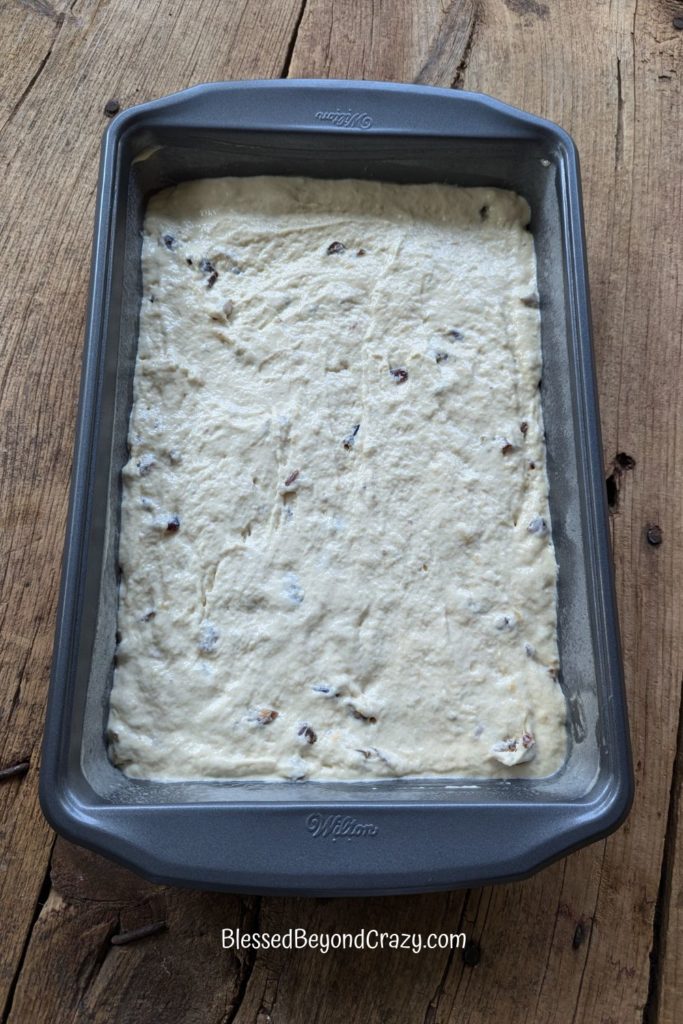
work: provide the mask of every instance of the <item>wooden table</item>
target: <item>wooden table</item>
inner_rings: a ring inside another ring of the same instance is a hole
[[[29,770],[0,782],[0,1006],[10,1024],[71,1021],[138,1022],[479,1022],[674,1022],[683,1002],[683,824],[679,818],[683,764],[679,726],[683,669],[683,546],[679,538],[683,485],[682,91],[683,3],[660,0],[267,0],[0,0],[0,382],[0,616],[0,769],[27,762]],[[451,894],[359,900],[241,898],[155,887],[54,837],[40,814],[37,796],[41,736],[64,530],[86,294],[98,151],[110,98],[124,107],[206,80],[277,76],[388,79],[480,90],[557,121],[575,136],[582,158],[606,476],[612,475],[619,452],[636,460],[633,469],[616,469],[612,525],[637,781],[634,811],[619,833],[556,864],[524,883]],[[220,946],[220,929],[236,925],[273,931],[293,925],[321,932],[359,929],[467,932],[468,954],[440,952],[229,953]],[[112,937],[160,921],[165,929],[126,945],[112,944]]]

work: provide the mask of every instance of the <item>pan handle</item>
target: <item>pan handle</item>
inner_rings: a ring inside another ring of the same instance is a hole
[[[312,80],[245,81],[208,83],[129,109],[113,120],[117,131],[140,122],[147,126],[169,126],[254,130],[293,131],[357,134],[396,134],[422,136],[457,136],[473,138],[544,138],[550,135],[557,141],[558,127],[549,122],[482,94],[433,87],[362,81]]]

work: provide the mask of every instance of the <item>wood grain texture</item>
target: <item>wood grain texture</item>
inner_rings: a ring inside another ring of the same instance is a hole
[[[475,22],[477,6],[476,0],[446,3],[442,0],[422,0],[418,3],[403,0],[393,3],[379,0],[363,3],[358,0],[307,0],[289,70],[289,77],[357,78],[396,81],[415,81],[425,84],[454,85],[462,74]]]
[[[506,1021],[674,1024],[683,1004],[683,817],[679,810],[683,756],[674,769],[683,677],[683,552],[677,520],[683,497],[681,230],[682,218],[681,32],[672,26],[683,5],[672,0],[599,0],[591,5],[555,0],[254,0],[222,5],[218,0],[77,0],[69,7],[39,0],[0,2],[0,166],[2,170],[0,320],[4,325],[0,356],[0,767],[29,759],[28,775],[0,784],[0,1002],[12,1024],[48,1021],[234,1021],[407,1022],[480,1024],[504,1015]],[[53,839],[36,806],[36,774],[63,532],[82,332],[97,154],[105,100],[115,96],[124,106],[204,80],[285,75],[409,80],[479,90],[556,120],[573,134],[581,150],[606,476],[620,451],[635,458],[635,468],[619,475],[612,529],[637,779],[637,799],[630,820],[615,836],[569,857],[524,883],[454,894],[370,900],[263,900],[190,893],[149,885],[94,856],[58,840],[51,863],[51,889],[42,888]],[[296,927],[327,933],[368,927],[419,932],[465,930],[470,953],[276,952],[236,955],[220,949],[220,928],[239,925],[250,930]],[[165,929],[129,945],[111,946],[111,936],[163,921]],[[662,544],[648,544],[647,529],[660,527]]]
[[[0,0],[0,24],[2,28],[0,35],[0,129],[15,114],[51,55],[51,51],[63,23],[68,5],[66,0],[56,0],[50,4],[47,0]]]
[[[250,960],[221,950],[220,929],[233,922],[247,928],[255,924],[251,903],[234,896],[183,892],[146,883],[125,870],[102,862],[100,858],[58,840],[52,862],[52,888],[32,934],[30,951],[16,989],[8,1022],[15,1024],[37,1021],[91,1020],[141,1024],[180,1021],[198,1023],[227,1020],[238,1000]],[[120,946],[111,941],[153,924],[161,928],[154,934]]]
[[[77,0],[53,18],[42,0],[2,4],[2,52],[8,63],[0,71],[13,84],[2,97],[10,100],[9,112],[0,104],[0,136],[2,272],[0,279],[0,320],[3,324],[0,375],[0,768],[24,759],[32,762],[28,776],[0,785],[0,922],[0,1008],[9,997],[45,875],[52,839],[37,804],[37,766],[50,659],[63,539],[83,331],[99,142],[106,123],[102,107],[111,96],[127,106],[204,80],[229,77],[278,76],[283,71],[299,7],[298,0],[265,6],[257,0],[194,3],[117,0]]]
[[[683,764],[683,716],[679,725],[677,752],[672,783],[664,861],[659,900],[659,911],[653,956],[656,968],[651,977],[649,1012],[645,1024],[656,1021],[660,1024],[678,1024],[683,1004]]]

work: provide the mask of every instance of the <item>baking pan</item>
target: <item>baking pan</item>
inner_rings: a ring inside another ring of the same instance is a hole
[[[227,82],[206,85],[128,110],[109,125],[102,148],[78,428],[41,776],[41,800],[45,815],[57,831],[159,882],[247,892],[332,895],[425,891],[516,879],[616,828],[629,812],[633,783],[613,584],[591,338],[578,162],[573,140],[559,127],[480,95],[423,87],[344,81]],[[140,237],[147,196],[184,179],[254,173],[494,186],[515,189],[530,202],[538,266],[544,366],[542,390],[553,535],[559,567],[558,592],[561,678],[569,713],[569,757],[560,772],[541,780],[405,779],[342,783],[233,781],[161,783],[128,779],[107,760],[105,726],[115,644],[117,596],[117,542],[121,470],[125,460],[141,290]]]

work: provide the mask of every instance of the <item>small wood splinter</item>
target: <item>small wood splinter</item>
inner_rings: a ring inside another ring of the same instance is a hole
[[[29,762],[21,762],[14,765],[0,769],[0,782],[16,778],[21,778],[26,775],[29,770],[30,765]]]
[[[167,929],[167,925],[165,921],[159,921],[125,932],[113,935],[110,941],[112,946],[122,946],[156,934]]]

